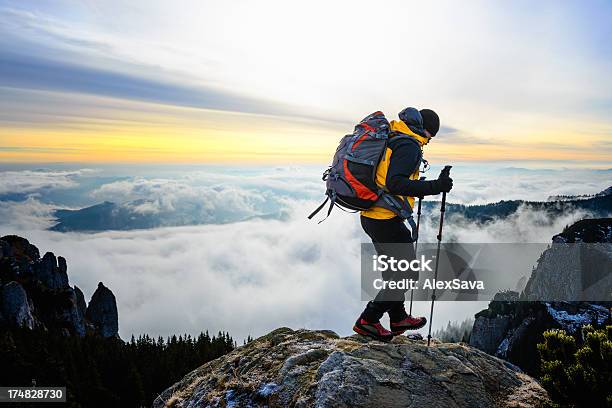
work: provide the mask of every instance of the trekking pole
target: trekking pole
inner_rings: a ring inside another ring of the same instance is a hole
[[[446,198],[446,192],[443,192],[441,204],[440,217],[439,231],[437,237],[437,242],[436,261],[434,273],[434,283],[431,300],[432,300],[430,313],[429,328],[427,339],[427,346],[430,346],[434,303],[436,298],[435,294],[438,272],[440,250],[441,246],[442,235]],[[441,174],[446,176],[450,176],[450,170],[453,166],[445,166],[441,173]]]
[[[423,196],[419,196],[418,199],[419,199],[418,203],[417,212],[416,235],[414,250],[416,257],[418,245],[419,232],[421,212]],[[410,299],[409,314],[412,317],[413,297],[414,293],[414,289],[411,289]],[[421,177],[420,180],[425,180],[425,177]]]

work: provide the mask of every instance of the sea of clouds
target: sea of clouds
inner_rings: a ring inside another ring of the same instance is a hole
[[[168,335],[173,333],[226,330],[239,340],[249,335],[258,336],[280,326],[332,329],[343,335],[350,334],[352,324],[364,305],[360,300],[359,257],[361,242],[368,242],[356,215],[336,211],[322,224],[305,219],[322,197],[323,186],[317,168],[278,167],[274,168],[240,169],[214,168],[140,172],[94,169],[0,171],[0,185],[6,186],[0,204],[0,235],[17,234],[27,238],[43,252],[50,251],[67,259],[71,284],[77,284],[89,299],[99,281],[103,281],[116,294],[120,316],[120,333],[123,338],[136,334]],[[505,169],[484,172],[466,167],[455,170],[455,188],[449,196],[449,202],[477,203],[516,198],[544,201],[549,195],[597,193],[608,186],[609,172],[595,170],[563,171]],[[171,226],[146,230],[67,233],[47,231],[54,224],[53,209],[68,207],[60,199],[78,194],[87,206],[105,200],[134,206],[133,210],[180,218],[193,225]],[[576,212],[551,219],[541,213],[523,209],[512,217],[494,222],[484,230],[466,222],[446,226],[445,237],[461,242],[547,242],[566,225],[590,214]],[[486,306],[484,302],[441,303],[436,308],[435,328],[444,327],[449,320],[461,320]],[[425,213],[420,237],[423,241],[434,242],[437,228]],[[415,304],[415,314],[428,314],[429,303]],[[198,208],[198,216],[187,215]]]

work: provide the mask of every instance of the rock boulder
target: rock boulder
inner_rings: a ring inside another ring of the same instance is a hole
[[[293,330],[282,328],[276,330],[194,370],[177,383],[162,393],[154,402],[154,408],[171,407],[359,407],[536,407],[548,402],[547,393],[537,382],[510,364],[464,344],[447,344],[435,343],[429,349],[423,341],[411,341],[401,335],[388,344],[370,340],[358,335],[342,338],[330,331]]]

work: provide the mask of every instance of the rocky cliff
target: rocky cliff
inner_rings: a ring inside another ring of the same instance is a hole
[[[539,384],[510,364],[464,344],[445,344],[435,343],[429,349],[423,341],[413,341],[403,336],[396,337],[391,343],[372,342],[359,335],[341,338],[331,331],[292,330],[282,327],[194,370],[159,396],[152,405],[156,408],[169,407],[399,407],[538,407],[549,401],[547,394]]]
[[[101,283],[100,283],[87,307],[82,291],[76,286],[70,287],[68,277],[66,260],[62,257],[56,257],[52,252],[48,252],[41,258],[38,248],[30,243],[27,239],[12,235],[0,237],[0,327],[5,326],[11,327],[24,326],[31,329],[38,328],[61,331],[68,335],[84,336],[89,333],[109,337],[118,336],[118,316],[116,302],[113,293]]]
[[[565,228],[563,232],[553,237],[552,244],[540,257],[521,295],[521,300],[545,300],[549,301],[560,300],[592,301],[609,301],[612,287],[612,219],[607,217],[602,219],[585,219]]]
[[[532,374],[537,374],[539,367],[539,355],[536,344],[544,341],[543,332],[552,329],[561,329],[577,337],[581,336],[581,327],[587,324],[601,325],[605,323],[612,324],[610,309],[612,302],[608,302],[612,288],[612,219],[584,219],[568,227],[561,233],[553,237],[553,243],[540,257],[522,293],[509,291],[498,294],[487,308],[476,315],[469,344],[490,354],[506,359]],[[577,299],[573,302],[554,301],[560,299]]]

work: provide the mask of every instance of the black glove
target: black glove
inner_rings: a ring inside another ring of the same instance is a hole
[[[431,184],[432,194],[438,194],[442,192],[448,193],[452,189],[453,185],[453,181],[451,177],[447,175],[443,170],[439,176],[437,180],[430,181]]]

